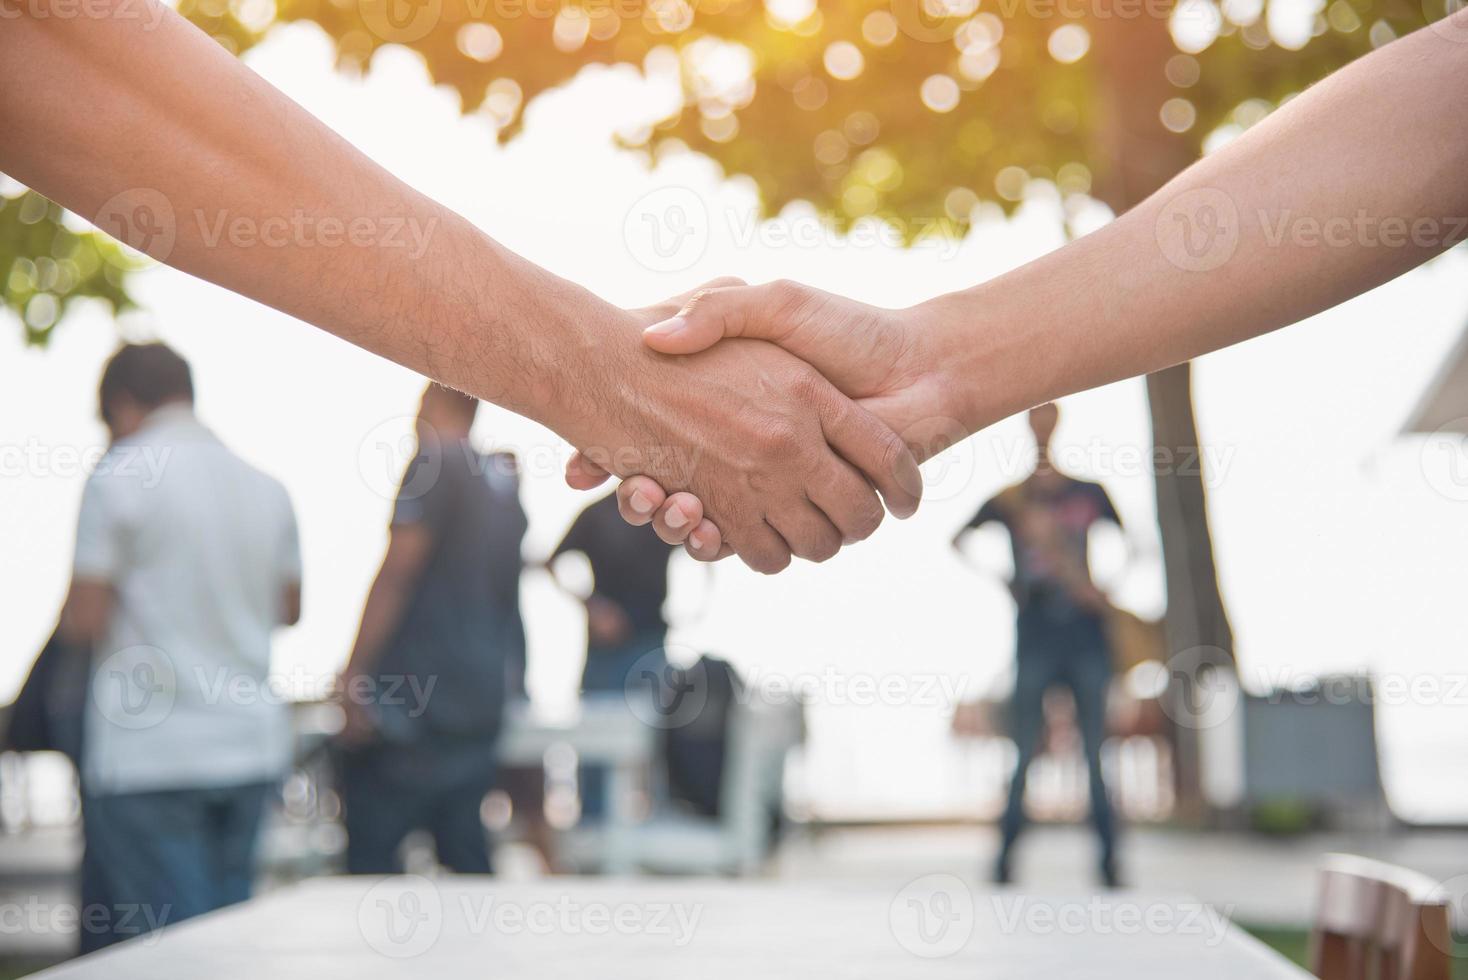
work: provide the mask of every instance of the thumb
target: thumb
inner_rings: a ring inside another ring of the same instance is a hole
[[[788,331],[788,326],[777,323],[780,306],[775,283],[756,286],[732,286],[700,289],[693,294],[675,316],[645,328],[643,341],[651,348],[664,354],[690,354],[705,350],[724,338],[741,337],[757,338],[779,343]]]

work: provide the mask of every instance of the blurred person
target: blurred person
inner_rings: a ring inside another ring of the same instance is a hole
[[[986,502],[952,542],[959,549],[967,532],[995,521],[1010,533],[1014,573],[1009,584],[1016,606],[1016,682],[1010,705],[1010,726],[1018,757],[1001,823],[1001,846],[993,874],[997,883],[1011,882],[1013,850],[1025,824],[1024,797],[1029,765],[1035,755],[1045,724],[1044,701],[1047,690],[1065,686],[1072,694],[1088,770],[1092,821],[1100,843],[1100,876],[1108,888],[1118,885],[1115,820],[1103,776],[1101,751],[1105,736],[1106,700],[1113,667],[1105,623],[1110,602],[1090,578],[1088,539],[1091,526],[1105,520],[1121,526],[1120,517],[1105,490],[1098,484],[1075,479],[1061,472],[1053,463],[1050,447],[1059,416],[1058,407],[1051,402],[1031,410],[1027,417],[1037,445],[1036,466],[1030,475]]]
[[[507,690],[524,672],[525,636],[519,605],[521,546],[527,523],[519,498],[519,475],[506,454],[481,455],[469,440],[479,401],[431,382],[423,394],[417,419],[418,450],[405,471],[392,514],[388,548],[365,604],[356,641],[339,683],[346,724],[339,740],[339,777],[348,839],[347,871],[359,874],[401,873],[400,846],[409,833],[422,829],[433,835],[439,864],[457,873],[490,874],[493,860],[480,808],[496,777],[495,745],[502,723]]]
[[[635,527],[622,520],[615,495],[606,495],[582,510],[548,560],[554,576],[554,560],[571,553],[583,554],[590,566],[593,586],[587,596],[577,596],[585,605],[587,620],[586,653],[581,686],[582,693],[624,693],[633,670],[660,672],[666,668],[665,647],[668,625],[663,608],[669,595],[668,568],[673,549],[646,528]],[[584,766],[580,771],[583,816],[596,818],[604,812],[607,774],[604,767]],[[642,678],[632,677],[634,685]]]
[[[292,757],[287,706],[268,689],[272,630],[299,621],[301,602],[301,566],[296,518],[283,485],[241,460],[195,417],[191,368],[175,351],[157,343],[124,346],[105,364],[98,399],[112,444],[85,486],[78,521],[74,568],[60,628],[67,640],[93,649],[94,673],[84,716],[81,781],[85,850],[82,867],[80,949],[87,952],[150,929],[244,900],[251,894],[257,842],[266,804]]]

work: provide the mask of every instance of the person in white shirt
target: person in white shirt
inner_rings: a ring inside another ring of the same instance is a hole
[[[78,523],[73,577],[62,619],[63,634],[92,648],[93,676],[85,713],[81,776],[86,849],[82,872],[82,952],[249,897],[258,831],[267,800],[290,762],[291,734],[284,694],[269,683],[271,631],[299,620],[301,568],[296,519],[284,486],[237,457],[194,416],[191,372],[185,360],[163,344],[125,345],[107,362],[98,398],[112,444],[85,486]]]

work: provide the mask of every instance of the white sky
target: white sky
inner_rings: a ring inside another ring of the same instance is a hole
[[[1468,507],[1423,443],[1394,437],[1405,415],[1468,318],[1468,257],[1461,251],[1292,330],[1202,359],[1196,372],[1199,422],[1213,461],[1210,503],[1222,578],[1245,669],[1279,681],[1337,669],[1452,678],[1468,640],[1461,588],[1468,569]],[[960,245],[897,251],[869,241],[784,243],[776,235],[751,236],[753,197],[743,183],[722,181],[709,161],[686,155],[651,172],[640,158],[612,147],[611,131],[641,121],[650,102],[670,95],[626,70],[599,70],[531,105],[525,135],[498,149],[484,120],[459,117],[456,95],[431,88],[413,56],[388,50],[364,80],[334,74],[326,42],[312,26],[281,28],[247,60],[258,71],[401,177],[470,217],[507,246],[620,304],[646,303],[726,273],[757,281],[784,276],[894,307],[984,280],[1060,244],[1053,206],[1039,200],[1010,222],[985,224]],[[402,458],[382,449],[405,441],[421,380],[407,371],[242,298],[160,266],[135,280],[148,314],[123,323],[125,332],[171,342],[194,364],[201,417],[239,452],[287,483],[301,518],[306,567],[306,618],[277,641],[278,669],[330,676],[345,658],[365,592],[385,544],[385,522]],[[983,499],[1017,476],[1030,444],[1022,419],[1009,419],[931,464],[929,498],[913,521],[888,521],[874,538],[822,566],[801,565],[767,580],[726,561],[711,572],[680,561],[672,601],[677,642],[726,656],[762,677],[827,678],[834,702],[853,678],[902,677],[914,691],[936,676],[971,694],[1003,680],[1011,657],[1012,611],[1001,585],[958,560],[946,543]],[[17,329],[0,330],[0,537],[6,558],[0,569],[0,699],[11,695],[52,626],[64,592],[82,473],[75,458],[103,444],[94,403],[96,377],[119,332],[100,308],[80,308],[45,352],[23,350]],[[827,703],[814,711],[809,780],[825,808],[942,813],[964,794],[946,781],[948,706],[922,703],[879,707]],[[1119,583],[1124,602],[1151,615],[1163,605],[1150,475],[1126,463],[1150,449],[1143,386],[1134,380],[1067,399],[1058,438],[1079,475],[1101,479],[1119,505],[1138,555]],[[1433,703],[1380,708],[1388,788],[1398,812],[1421,819],[1468,816],[1460,788],[1468,771],[1468,691]],[[545,555],[587,498],[564,487],[559,474],[566,447],[539,426],[488,407],[475,434],[484,445],[511,445],[521,451],[531,557]],[[535,697],[561,703],[574,692],[584,627],[578,606],[533,572],[524,586]],[[690,269],[649,272],[635,220],[649,192],[698,202],[710,217],[707,251]],[[1002,570],[1008,550],[997,532],[973,543],[974,562]],[[1101,541],[1096,564],[1113,575],[1120,569],[1120,543]]]

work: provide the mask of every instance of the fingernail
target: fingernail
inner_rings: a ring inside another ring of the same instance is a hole
[[[687,524],[688,520],[687,516],[677,506],[669,508],[665,518],[665,522],[670,528],[677,529]]]
[[[688,540],[691,546],[697,550],[702,550],[704,547],[704,540],[697,532],[693,532],[689,536]]]
[[[673,336],[682,331],[686,325],[686,320],[680,316],[675,316],[666,320],[650,326],[645,329],[645,335],[650,335],[665,338]]]
[[[639,491],[635,491],[631,494],[629,502],[632,509],[640,515],[645,515],[651,512],[653,508],[652,502],[644,495]]]

